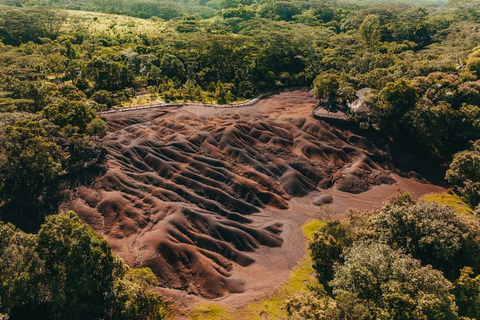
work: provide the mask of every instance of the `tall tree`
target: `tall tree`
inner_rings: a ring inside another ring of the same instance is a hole
[[[112,254],[110,246],[103,238],[95,233],[93,229],[82,222],[75,213],[69,212],[48,217],[38,233],[38,243],[37,250],[39,257],[45,262],[45,273],[41,282],[51,295],[52,313],[55,319],[101,319],[114,283],[114,273],[117,263]]]
[[[372,14],[368,14],[365,18],[360,26],[360,33],[365,44],[371,51],[375,51],[379,47],[381,38],[380,21],[379,16]]]

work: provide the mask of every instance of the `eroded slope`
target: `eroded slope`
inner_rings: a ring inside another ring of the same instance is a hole
[[[75,210],[84,220],[105,236],[114,249],[130,266],[148,266],[156,273],[162,286],[184,290],[209,298],[244,290],[244,281],[237,277],[230,277],[233,265],[247,266],[255,262],[252,253],[261,247],[282,247],[282,224],[266,214],[264,208],[288,209],[290,197],[304,196],[312,191],[331,187],[353,193],[363,192],[378,184],[395,182],[389,176],[390,158],[364,138],[334,128],[325,123],[315,120],[306,112],[315,101],[306,92],[296,92],[273,97],[253,107],[247,107],[240,110],[209,110],[181,108],[168,108],[108,115],[110,130],[103,144],[107,151],[107,172],[90,186],[78,188],[64,207]],[[310,107],[295,109],[299,102]]]

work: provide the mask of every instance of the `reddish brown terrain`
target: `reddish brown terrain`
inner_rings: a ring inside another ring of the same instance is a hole
[[[137,267],[148,266],[155,272],[164,293],[184,300],[215,299],[235,306],[258,294],[278,287],[305,252],[300,226],[313,216],[318,205],[329,203],[341,215],[350,207],[361,210],[375,208],[399,190],[407,190],[417,195],[442,189],[390,173],[394,170],[390,156],[362,137],[314,119],[310,114],[316,101],[306,90],[278,94],[249,107],[226,109],[192,106],[163,108],[117,113],[105,115],[110,129],[102,144],[107,150],[106,173],[88,186],[78,187],[61,209],[72,209],[107,239],[114,249],[129,265]]]

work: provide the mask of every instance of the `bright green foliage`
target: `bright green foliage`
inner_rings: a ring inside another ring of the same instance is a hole
[[[316,97],[320,99],[329,99],[329,97],[336,95],[336,91],[338,90],[339,84],[339,77],[335,74],[330,74],[322,74],[316,77],[314,81],[314,87],[313,91]]]
[[[302,227],[302,232],[304,236],[307,240],[311,240],[313,237],[316,231],[317,231],[322,228],[325,224],[325,221],[315,219],[308,222],[304,225]]]
[[[231,320],[238,319],[238,314],[234,315],[232,311],[227,307],[221,306],[217,304],[211,303],[206,304],[202,304],[195,306],[189,316],[191,320],[201,320],[205,319],[216,320]],[[255,314],[257,317],[259,315]],[[246,319],[248,318],[243,318]]]
[[[453,287],[451,283],[443,277],[441,272],[430,267],[422,266],[420,261],[393,249],[385,244],[360,242],[353,245],[345,254],[345,262],[335,268],[335,278],[332,282],[335,295],[346,293],[353,293],[357,299],[356,304],[366,307],[370,314],[366,319],[458,319],[454,298],[450,291]]]
[[[475,277],[472,268],[466,267],[461,270],[460,276],[455,282],[455,287],[453,291],[455,295],[458,308],[458,312],[460,316],[462,316],[474,319],[480,319],[480,275]]]
[[[365,18],[363,22],[360,26],[359,30],[363,40],[366,46],[372,51],[376,50],[379,47],[381,38],[380,25],[380,20],[378,16],[373,14],[368,14]]]
[[[149,289],[157,284],[157,278],[149,268],[133,269],[124,266],[123,275],[118,275],[114,283],[112,292],[109,297],[107,314],[106,319],[119,320],[141,319],[152,320],[162,319],[166,312],[166,307],[164,301],[159,295],[152,292]]]
[[[339,75],[332,73],[322,73],[316,77],[313,83],[313,94],[323,102],[324,106],[329,108],[338,107],[344,107],[346,103],[354,100],[355,94],[355,89],[354,91],[353,86],[349,81],[348,76],[344,75],[339,76]]]
[[[480,58],[470,58],[467,63],[467,66],[470,71],[475,72],[475,73],[480,80]]]
[[[53,54],[49,54],[46,59],[46,63],[50,71],[56,75],[60,73],[65,71],[67,58],[64,56],[57,53]]]
[[[464,215],[473,215],[474,211],[470,207],[459,195],[452,193],[448,193],[433,193],[422,196],[421,200],[429,202],[437,202],[435,203],[446,205],[452,208],[457,214]]]
[[[88,124],[86,129],[86,133],[92,136],[97,136],[102,137],[106,135],[108,127],[105,121],[100,118],[96,117]]]
[[[435,268],[442,271],[446,277],[452,280],[456,279],[461,268],[468,266],[474,268],[475,272],[480,272],[480,224],[471,217],[458,215],[449,207],[430,202],[419,202],[409,205],[386,204],[379,213],[372,218],[372,227],[380,241],[389,245],[396,249],[400,249],[426,264],[430,264]]]
[[[446,177],[449,182],[455,184],[459,184],[467,180],[480,181],[480,152],[476,151],[463,151],[456,154],[452,163],[447,173]]]
[[[331,320],[338,319],[338,309],[334,300],[327,296],[323,296],[314,292],[303,292],[291,296],[286,302],[285,306],[289,315],[289,319],[296,320]]]

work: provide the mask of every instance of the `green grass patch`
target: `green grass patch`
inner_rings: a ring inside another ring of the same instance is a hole
[[[91,34],[102,35],[110,37],[121,37],[137,35],[141,35],[154,36],[167,31],[173,32],[173,28],[168,27],[168,23],[156,18],[148,19],[144,19],[122,15],[83,11],[69,10],[64,10],[67,16],[66,22],[63,26],[63,32],[73,32],[81,30]]]
[[[276,293],[258,302],[249,303],[244,310],[239,312],[240,316],[239,319],[252,320],[261,319],[261,314],[265,312],[272,319],[286,319],[288,316],[283,306],[287,298],[292,294],[296,292],[307,291],[309,283],[315,280],[312,276],[314,272],[310,255],[308,255],[302,259],[293,271],[290,277],[279,289]]]
[[[276,293],[260,302],[252,303],[248,305],[240,318],[248,320],[261,319],[260,314],[265,311],[271,319],[275,319],[279,318],[286,319],[288,316],[283,306],[286,300],[291,294],[308,290],[308,285],[316,279],[312,276],[315,272],[312,266],[312,260],[311,255],[308,253],[298,264],[294,269],[288,280],[284,283]],[[311,239],[315,231],[324,226],[325,222],[318,220],[311,220],[305,224],[302,228],[303,233],[306,239]]]
[[[129,101],[124,102],[122,103],[122,107],[129,107],[127,108],[134,107],[138,107],[148,105],[157,104],[159,103],[151,99],[151,95],[143,95],[139,97],[130,98]]]
[[[261,313],[267,313],[270,319],[286,319],[288,316],[283,306],[286,300],[291,294],[308,290],[308,285],[316,280],[313,276],[315,272],[312,266],[312,259],[309,253],[296,265],[290,276],[278,290],[273,294],[260,299],[260,301],[250,303],[245,307],[240,310],[232,310],[228,307],[215,304],[203,304],[195,307],[189,316],[191,320],[207,319],[214,320],[221,319],[228,320],[232,319],[253,320],[261,319]],[[301,227],[306,239],[311,239],[314,232],[323,226],[325,222],[318,220],[312,220]]]
[[[312,240],[313,234],[314,232],[319,229],[325,225],[325,222],[320,220],[312,220],[302,226],[302,231],[305,237],[306,238],[310,240],[311,238]]]
[[[204,304],[195,306],[191,314],[190,315],[190,319],[195,320],[201,320],[205,319],[216,320],[232,320],[237,319],[234,317],[234,313],[230,308],[212,303]]]
[[[457,195],[446,193],[439,194],[434,193],[425,195],[420,199],[429,202],[435,202],[441,204],[447,205],[454,209],[458,214],[473,214],[473,211],[467,203],[466,203]]]
[[[160,94],[152,100],[152,95],[143,95],[139,97],[130,98],[129,100],[122,103],[121,107],[130,108],[135,107],[139,107],[149,105],[158,104],[159,102],[154,100],[164,101],[166,103],[188,103],[193,102],[203,104],[201,103],[208,104],[219,104],[217,100],[214,99],[212,100],[209,99],[203,102],[194,100],[186,100],[180,99],[170,100],[163,98]],[[250,100],[241,99],[226,103],[231,105],[243,103]]]

